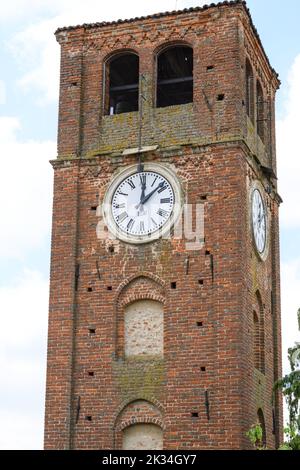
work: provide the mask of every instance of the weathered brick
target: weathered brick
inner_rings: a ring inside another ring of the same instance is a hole
[[[163,428],[164,449],[244,449],[250,446],[244,434],[257,419],[258,408],[264,412],[268,447],[273,449],[282,437],[281,397],[276,395],[274,404],[276,429],[273,435],[272,386],[281,373],[280,301],[278,208],[280,200],[275,183],[261,167],[268,167],[276,173],[274,114],[274,98],[279,82],[266,57],[243,2],[227,2],[217,6],[120,23],[77,27],[60,30],[57,35],[62,50],[58,144],[58,159],[52,163],[55,171],[54,189],[45,435],[45,448],[50,449],[109,449],[122,447],[122,430],[134,423],[149,423]],[[121,155],[124,149],[138,146],[138,113],[134,112],[112,116],[103,115],[103,73],[106,58],[124,49],[136,51],[140,58],[140,71],[146,78],[144,93],[146,98],[143,115],[142,145],[158,145],[158,149],[145,155],[145,161],[171,165],[179,178],[187,203],[204,203],[205,223],[205,245],[202,250],[186,251],[185,240],[161,240],[139,246],[97,239],[96,228],[101,206],[107,187],[118,170],[136,162],[136,155]],[[173,42],[186,43],[194,48],[194,103],[159,109],[155,109],[155,56],[163,46]],[[142,299],[161,302],[164,307],[164,354],[143,359],[137,358],[126,359],[124,352],[124,309],[133,301]],[[250,217],[250,193],[254,180],[262,183],[270,222],[268,257],[262,262],[254,249]],[[267,138],[262,142],[246,112],[245,59],[251,62],[255,81],[259,77],[273,119],[264,123]],[[257,290],[261,296],[264,324],[265,373],[256,370],[253,337],[253,311],[257,309]],[[209,397],[209,421],[205,402],[205,391]],[[217,101],[218,94],[224,94],[224,100]]]

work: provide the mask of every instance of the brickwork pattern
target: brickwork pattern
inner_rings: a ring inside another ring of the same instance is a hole
[[[61,78],[58,147],[58,159],[52,163],[55,171],[54,190],[45,433],[45,449],[103,449],[122,448],[123,429],[135,423],[156,425],[163,428],[163,449],[244,449],[250,446],[244,434],[257,419],[257,410],[262,408],[266,425],[267,446],[272,449],[280,442],[282,431],[281,397],[278,393],[272,406],[272,384],[281,374],[279,247],[278,208],[280,200],[275,183],[262,167],[271,167],[276,172],[274,122],[270,121],[270,140],[264,146],[247,117],[245,106],[245,64],[248,57],[274,113],[274,99],[278,81],[261,47],[242,2],[226,3],[218,7],[118,24],[60,30],[57,34],[61,47]],[[140,72],[145,75],[145,103],[143,117],[143,145],[158,145],[158,149],[145,155],[145,161],[156,161],[168,166],[178,175],[186,204],[204,204],[205,226],[205,244],[202,250],[187,250],[184,241],[173,238],[136,246],[112,240],[98,240],[96,233],[101,213],[101,205],[108,186],[120,169],[137,162],[135,155],[122,155],[124,149],[137,146],[137,113],[103,116],[105,62],[114,52],[132,49],[140,55]],[[191,104],[161,109],[155,109],[155,54],[163,45],[183,42],[192,45],[194,53],[194,100]],[[126,359],[124,340],[126,306],[141,299],[163,304],[164,356]],[[260,181],[268,212],[269,234],[268,256],[264,262],[260,259],[253,244],[249,196],[254,181]],[[255,369],[254,362],[253,337],[253,311],[257,309],[256,291],[260,293],[264,317],[265,374]]]

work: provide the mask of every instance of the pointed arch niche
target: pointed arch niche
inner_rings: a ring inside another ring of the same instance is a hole
[[[136,358],[136,359],[163,358],[164,342],[164,314],[165,292],[163,283],[155,276],[147,274],[143,274],[132,278],[120,286],[116,303],[116,358],[126,360]]]
[[[264,307],[260,292],[257,290],[255,294],[255,309],[253,312],[253,357],[254,367],[258,370],[263,374],[265,374],[265,330]]]
[[[152,402],[144,399],[137,399],[127,404],[121,411],[117,417],[115,424],[115,449],[134,450],[158,450],[163,449],[163,431],[164,427],[162,410]]]

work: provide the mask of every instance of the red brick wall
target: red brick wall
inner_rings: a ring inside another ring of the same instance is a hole
[[[164,449],[188,449],[245,448],[249,446],[244,432],[257,420],[257,408],[262,408],[265,417],[268,447],[274,447],[271,399],[273,379],[280,375],[280,340],[278,210],[276,187],[265,178],[257,162],[275,165],[273,144],[271,162],[270,153],[249,130],[245,106],[245,59],[252,54],[254,70],[259,64],[262,84],[273,99],[277,82],[253,30],[244,6],[237,4],[113,25],[59,31],[58,36],[62,49],[61,84],[58,142],[59,159],[53,163],[55,170],[47,387],[45,439],[45,448],[110,449],[121,444],[122,415],[127,416],[127,404],[142,399],[156,407],[164,432]],[[141,71],[146,78],[143,124],[143,145],[159,145],[158,150],[145,156],[145,160],[171,165],[183,188],[185,203],[205,205],[205,245],[202,250],[187,251],[183,240],[163,240],[137,246],[97,239],[96,230],[104,194],[117,169],[136,162],[135,157],[122,156],[122,149],[137,146],[137,113],[103,117],[103,61],[114,51],[123,48],[134,49],[140,56]],[[194,104],[156,110],[152,105],[155,94],[155,52],[164,42],[185,41],[194,47]],[[122,314],[127,303],[142,296],[164,303],[164,357],[142,361],[125,361],[122,355]],[[264,192],[272,222],[269,255],[264,263],[257,257],[252,241],[249,194],[254,179],[272,187],[270,195]],[[266,374],[259,374],[254,367],[253,340],[253,310],[258,289],[264,306],[265,330]],[[280,397],[276,397],[277,433],[281,433]],[[207,390],[210,406],[209,421],[204,401]],[[217,94],[224,94],[224,101],[217,101]],[[275,296],[271,314],[271,290]],[[176,281],[176,290],[170,287]]]

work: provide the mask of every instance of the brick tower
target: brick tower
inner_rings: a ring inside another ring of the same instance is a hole
[[[61,70],[57,159],[51,163],[55,169],[52,243],[45,437],[45,449],[244,449],[250,447],[244,433],[258,420],[262,425],[267,448],[275,448],[281,440],[282,416],[280,395],[271,396],[273,383],[281,374],[279,251],[278,209],[281,201],[277,192],[274,113],[275,94],[280,82],[267,57],[244,1],[237,0],[180,11],[162,13],[140,18],[62,28],[55,33],[61,48]],[[183,231],[189,224],[193,237]]]

